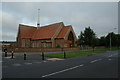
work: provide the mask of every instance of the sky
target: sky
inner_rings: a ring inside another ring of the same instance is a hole
[[[19,24],[23,24],[33,26],[37,26],[38,8],[40,9],[40,22],[41,26],[43,26],[60,22],[63,22],[65,26],[66,25],[72,25],[72,26],[77,37],[80,35],[80,32],[85,30],[85,26],[86,27],[90,26],[96,34],[97,37],[99,37],[107,35],[107,33],[112,32],[113,32],[117,33],[118,31],[118,3],[116,2],[2,2],[2,8],[0,8],[0,14],[3,14],[0,17],[2,21],[2,33],[0,33],[0,36],[2,36],[2,40],[0,40],[1,41],[15,41],[17,36]],[[117,29],[113,29],[116,28],[117,28]]]

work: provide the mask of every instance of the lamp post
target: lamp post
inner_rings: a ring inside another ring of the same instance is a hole
[[[110,34],[110,51],[112,46],[111,41],[111,32]],[[114,30],[116,29],[118,28],[114,28]]]
[[[110,35],[110,51],[111,49],[111,45],[112,47],[111,42],[111,32]]]

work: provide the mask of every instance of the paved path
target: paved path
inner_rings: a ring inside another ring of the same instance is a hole
[[[23,61],[25,60],[19,60],[21,59],[15,60],[16,59],[3,58],[3,78],[117,78],[118,76],[118,51],[108,51],[110,52],[96,54],[91,56],[86,56],[75,58],[68,59],[62,60],[47,60],[43,61],[40,59],[30,59]]]

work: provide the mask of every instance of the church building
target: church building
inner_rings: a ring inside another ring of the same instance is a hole
[[[38,18],[37,27],[35,27],[27,25],[19,24],[18,34],[16,39],[17,43],[17,47],[21,47],[28,48],[32,47],[33,48],[48,48],[63,47],[69,47],[76,46],[76,36],[71,25],[67,26],[65,26],[63,22],[61,22],[45,26],[40,26],[40,9],[38,9]]]
[[[30,47],[35,48],[48,48],[63,47],[69,47],[76,46],[76,43],[77,39],[73,29],[71,25],[67,26],[65,26],[63,22],[58,22],[60,23],[57,23],[49,25],[39,27],[35,27],[27,25],[19,24],[19,27],[17,37],[16,39],[17,43],[17,47],[21,47],[28,48]]]

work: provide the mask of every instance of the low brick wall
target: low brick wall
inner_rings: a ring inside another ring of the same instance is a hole
[[[17,52],[43,52],[41,51],[46,52],[59,52],[63,50],[67,51],[80,50],[80,48],[62,48],[64,49],[60,48],[8,48],[7,51],[10,52],[12,51]]]
[[[99,47],[95,47],[95,49],[99,49],[106,48],[105,46],[97,46]]]
[[[8,53],[9,52],[13,51],[16,52],[60,52],[64,50],[67,51],[71,51],[82,50],[86,50],[91,49],[93,48],[89,47],[86,49],[85,48],[83,49],[78,47],[76,48],[62,48],[64,49],[60,48],[7,48]],[[107,47],[101,46],[97,47],[94,48],[97,49],[105,48]],[[2,50],[3,52],[3,49]]]

